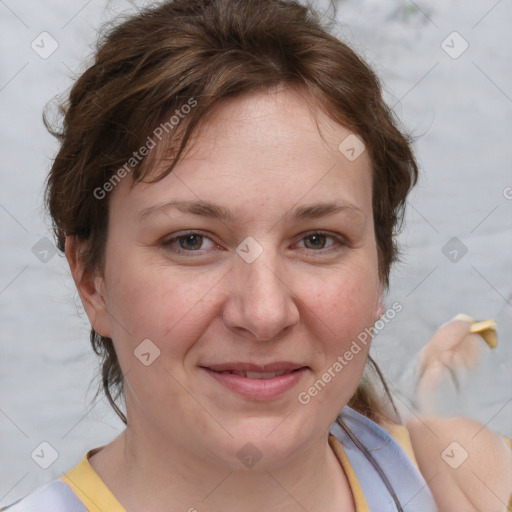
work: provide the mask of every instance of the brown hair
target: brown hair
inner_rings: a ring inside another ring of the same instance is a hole
[[[47,128],[59,138],[61,145],[48,177],[46,200],[59,250],[64,251],[65,236],[75,235],[81,243],[84,266],[101,273],[108,225],[108,197],[102,200],[95,191],[102,190],[106,182],[129,172],[134,183],[144,179],[149,166],[130,160],[135,151],[144,146],[159,124],[193,98],[196,103],[176,130],[167,129],[166,143],[178,142],[175,158],[155,182],[170,173],[185,149],[192,134],[212,108],[224,99],[249,92],[287,85],[304,89],[317,105],[335,121],[349,128],[363,140],[373,165],[373,210],[380,277],[388,288],[390,269],[398,254],[395,235],[401,224],[407,194],[417,179],[418,171],[408,136],[402,133],[393,114],[383,101],[379,80],[365,62],[347,45],[334,36],[311,8],[290,0],[173,0],[142,11],[110,29],[99,41],[93,63],[76,81],[65,104],[60,108],[64,116],[62,130],[51,129],[45,117]],[[91,330],[91,343],[96,353],[101,356],[103,388],[111,404],[125,423],[126,419],[115,400],[123,395],[123,379],[112,341]],[[356,407],[366,400],[361,396],[350,404]]]

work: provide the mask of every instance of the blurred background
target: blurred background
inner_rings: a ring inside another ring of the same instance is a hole
[[[487,352],[452,405],[454,414],[463,413],[512,437],[512,59],[512,2],[508,0],[455,1],[347,0],[329,6],[327,2],[315,1],[317,7],[337,16],[336,32],[370,63],[382,79],[387,101],[416,140],[416,153],[421,166],[421,180],[409,199],[405,227],[400,236],[404,261],[394,268],[387,305],[398,301],[404,307],[377,335],[372,350],[393,391],[406,400],[411,391],[410,369],[419,351],[439,326],[461,312],[477,319],[495,319],[498,326],[498,348]],[[98,0],[62,1],[0,0],[0,109],[1,113],[0,164],[0,341],[0,507],[20,498],[39,484],[58,477],[76,465],[88,450],[107,443],[124,428],[104,400],[92,401],[97,388],[97,362],[89,344],[89,325],[63,257],[56,253],[42,201],[44,181],[58,146],[42,125],[42,110],[51,99],[67,90],[89,60],[101,24],[148,3]]]

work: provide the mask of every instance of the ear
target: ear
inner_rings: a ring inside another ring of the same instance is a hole
[[[379,281],[378,292],[376,304],[375,309],[375,317],[374,321],[376,322],[377,320],[381,318],[384,313],[383,297],[384,295],[384,284],[380,279]]]
[[[65,243],[65,254],[76,286],[86,313],[92,326],[96,332],[105,337],[111,337],[109,317],[106,306],[105,297],[105,285],[104,278],[92,270],[84,268],[83,260],[80,256],[81,245],[75,236],[67,236]]]

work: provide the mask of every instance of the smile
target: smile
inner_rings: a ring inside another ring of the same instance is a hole
[[[250,379],[270,379],[290,373],[285,371],[281,372],[260,372],[238,371],[224,371],[218,373],[225,374],[232,374],[241,376]]]
[[[300,364],[288,363],[276,363],[269,365],[257,365],[246,363],[236,363],[232,364],[214,365],[206,367],[201,367],[204,371],[225,389],[248,400],[262,401],[275,399],[284,395],[298,385],[309,368]]]

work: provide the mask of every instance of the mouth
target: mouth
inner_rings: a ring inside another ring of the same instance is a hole
[[[223,371],[217,373],[226,374],[231,374],[238,375],[245,378],[252,379],[270,379],[291,373],[298,370],[276,372],[264,372],[242,371]]]
[[[224,387],[238,395],[251,400],[266,400],[278,398],[295,387],[309,368],[299,363],[283,362],[277,362],[269,364],[259,365],[251,363],[235,363],[213,364],[206,366],[201,366],[209,375]]]
[[[215,364],[211,364],[202,367],[218,373],[225,374],[233,374],[242,376],[246,378],[257,379],[268,379],[287,374],[306,368],[306,366],[302,364],[293,362],[283,361],[264,364],[258,364],[246,362],[239,362]]]

